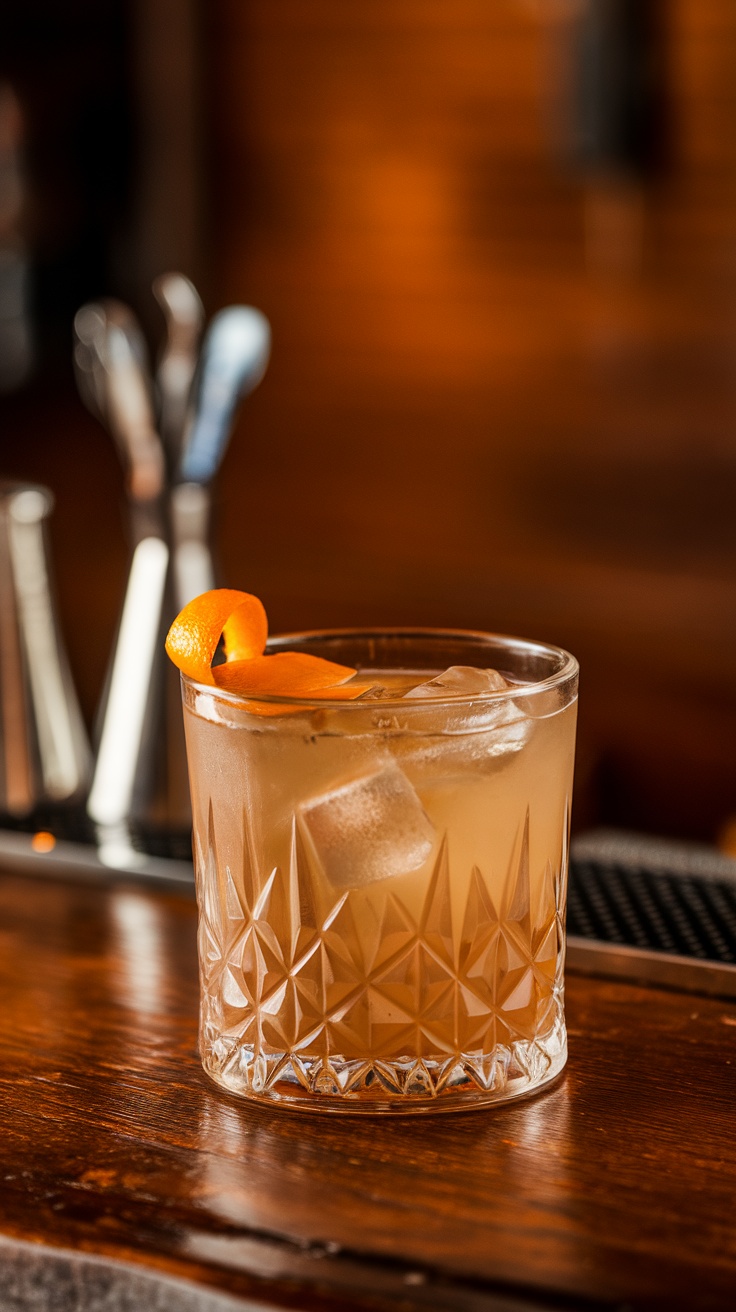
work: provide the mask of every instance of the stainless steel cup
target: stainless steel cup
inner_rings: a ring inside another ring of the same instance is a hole
[[[81,799],[89,778],[90,751],[59,627],[53,595],[46,524],[53,507],[53,495],[41,485],[0,481],[0,813],[15,819],[30,816],[40,807]]]

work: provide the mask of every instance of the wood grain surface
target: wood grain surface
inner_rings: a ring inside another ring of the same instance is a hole
[[[92,888],[8,875],[0,876],[0,1230],[8,1236],[114,1257],[287,1308],[441,1308],[487,1312],[525,1308],[732,1309],[736,1287],[736,1136],[733,1131],[736,1012],[732,1003],[570,975],[568,985],[570,1064],[557,1085],[535,1099],[492,1111],[413,1119],[326,1118],[241,1103],[219,1092],[201,1073],[196,1053],[195,911],[193,901],[136,887]]]

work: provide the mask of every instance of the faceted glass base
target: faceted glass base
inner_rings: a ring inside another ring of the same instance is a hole
[[[220,1086],[239,1096],[312,1112],[377,1113],[431,1113],[483,1107],[532,1094],[553,1080],[563,1070],[567,1057],[565,1024],[561,1014],[551,1034],[533,1041],[517,1041],[510,1046],[498,1045],[492,1052],[453,1057],[374,1061],[347,1060],[338,1056],[306,1059],[293,1053],[255,1055],[252,1048],[236,1044],[228,1051],[222,1041],[205,1058],[204,1069]]]
[[[200,877],[201,1055],[206,1073],[235,1095],[316,1110],[419,1112],[487,1105],[530,1094],[555,1077],[566,1061],[563,989],[564,926],[560,912],[562,879],[547,865],[534,888],[530,876],[528,815],[523,822],[494,904],[487,882],[476,867],[466,879],[465,897],[454,902],[446,837],[412,907],[397,894],[395,880],[369,889],[369,906],[356,901],[365,892],[328,893],[325,906],[318,904],[319,878],[295,824],[288,867],[275,869],[259,895],[235,883],[227,866],[223,890],[212,815],[207,851],[197,850]]]

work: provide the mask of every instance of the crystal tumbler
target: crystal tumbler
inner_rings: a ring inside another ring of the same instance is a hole
[[[355,701],[241,696],[182,678],[193,816],[201,983],[200,1047],[205,1071],[231,1093],[294,1107],[347,1112],[427,1112],[484,1106],[534,1092],[561,1072],[567,1054],[563,1001],[564,921],[577,696],[577,662],[563,650],[541,643],[468,632],[324,632],[271,640],[268,651],[298,650],[354,666],[366,689]]]

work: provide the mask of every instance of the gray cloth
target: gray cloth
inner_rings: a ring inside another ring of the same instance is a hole
[[[267,1312],[265,1304],[218,1293],[121,1262],[14,1240],[0,1236],[0,1312],[141,1312],[142,1307],[148,1312]]]

